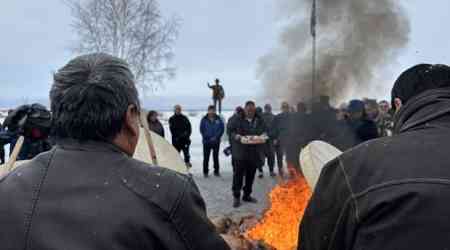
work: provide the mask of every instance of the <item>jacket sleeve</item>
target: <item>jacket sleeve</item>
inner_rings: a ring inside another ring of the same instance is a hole
[[[228,125],[228,132],[231,139],[231,140],[236,141],[235,138],[237,134],[238,136],[239,131],[238,130],[238,118],[230,120],[230,121]]]
[[[190,122],[188,118],[186,117],[185,116],[186,121],[187,133],[187,137],[190,137],[192,133],[192,127]]]
[[[205,133],[206,127],[205,127],[206,125],[204,117],[201,121],[200,126],[200,132],[202,136],[203,138]]]
[[[264,133],[268,134],[268,128],[265,121],[263,120],[265,119],[260,118],[260,129],[259,134],[264,134]]]
[[[170,219],[175,227],[177,233],[184,242],[186,249],[195,250],[226,250],[230,249],[221,236],[217,232],[214,226],[207,217],[205,203],[201,196],[199,190],[191,178],[186,183],[186,185],[184,193],[170,215]]]
[[[271,135],[272,135],[272,139],[276,140],[277,138],[278,140],[279,134],[279,116],[277,116],[279,115],[275,116],[272,124]]]
[[[219,134],[218,138],[220,138],[224,135],[225,129],[225,125],[223,120],[219,118],[220,120],[220,127]]]
[[[336,158],[326,166],[323,170],[313,195],[306,210],[300,226],[298,249],[303,250],[351,249],[354,233],[357,223],[356,202],[353,197],[351,189],[347,183],[347,176],[340,160]]]
[[[173,122],[173,118],[170,118],[169,121],[169,129],[171,133],[172,137],[174,137],[176,135],[174,126]]]
[[[234,120],[233,117],[229,119],[226,126],[226,131],[229,138],[231,138],[231,132],[233,120]]]

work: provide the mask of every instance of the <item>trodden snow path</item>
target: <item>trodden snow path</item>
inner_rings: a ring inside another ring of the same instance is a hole
[[[264,211],[268,208],[268,195],[269,193],[277,183],[277,179],[269,176],[267,168],[265,170],[265,177],[262,179],[256,178],[253,189],[254,191],[253,196],[260,201],[256,204],[242,203],[241,207],[237,209],[232,208],[233,197],[231,192],[232,180],[232,175],[231,164],[221,161],[222,177],[217,177],[211,176],[208,178],[204,178],[202,173],[200,174],[194,169],[194,179],[199,188],[202,195],[206,203],[209,217],[212,218],[225,216],[235,218],[240,218],[249,215],[261,216]],[[201,168],[202,165],[194,164],[193,169]]]
[[[226,157],[223,153],[223,149],[229,145],[225,137],[221,145],[220,154],[220,169],[222,177],[213,177],[213,165],[212,154],[210,160],[210,178],[203,178],[203,149],[201,136],[199,130],[200,121],[206,113],[200,111],[194,116],[190,112],[185,112],[191,123],[192,127],[191,146],[190,150],[192,167],[191,172],[195,181],[198,186],[207,206],[208,216],[211,218],[226,216],[228,217],[239,218],[249,215],[261,216],[264,211],[268,208],[268,194],[278,182],[278,178],[273,178],[269,176],[269,171],[267,166],[264,167],[265,176],[262,180],[256,177],[253,189],[254,191],[253,195],[259,202],[255,204],[242,203],[241,207],[237,209],[232,208],[233,197],[231,189],[233,172],[232,174],[231,157]],[[163,122],[166,133],[166,137],[170,142],[170,134],[167,120],[172,114],[172,112],[163,112]],[[233,112],[223,112],[223,118],[227,121]]]

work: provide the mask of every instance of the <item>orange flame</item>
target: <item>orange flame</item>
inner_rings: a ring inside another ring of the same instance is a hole
[[[271,203],[271,207],[264,215],[260,223],[246,233],[246,237],[247,237],[253,240],[262,241],[278,250],[292,250],[297,249],[298,236],[299,232],[299,226],[312,193],[303,176],[295,172],[292,179],[285,183],[279,185],[273,189],[269,195]]]

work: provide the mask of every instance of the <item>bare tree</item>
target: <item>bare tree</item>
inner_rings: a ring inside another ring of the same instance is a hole
[[[163,19],[157,0],[64,0],[72,11],[73,21],[72,26],[78,37],[72,49],[74,53],[82,53],[105,52],[126,60],[133,69],[138,85],[144,92],[153,91],[159,87],[165,79],[173,77],[176,69],[170,65],[173,55],[172,47],[178,35],[179,21],[175,16],[169,19]]]

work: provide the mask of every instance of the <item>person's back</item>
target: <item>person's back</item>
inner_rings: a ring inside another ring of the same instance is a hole
[[[53,129],[57,145],[50,151],[21,166],[0,180],[0,200],[4,201],[0,207],[0,240],[2,249],[14,250],[25,249],[64,249],[71,250],[118,249],[122,250],[147,249],[229,249],[207,218],[205,205],[196,186],[189,177],[132,159],[139,138],[140,110],[137,90],[134,85],[133,76],[126,63],[119,59],[103,54],[94,54],[76,58],[55,74],[53,86],[50,95],[54,125]]]
[[[166,169],[151,167],[144,163],[131,159],[114,146],[106,143],[78,143],[70,141],[61,143],[51,151],[39,156],[31,162],[20,167],[0,182],[0,199],[4,201],[0,209],[0,222],[4,227],[0,234],[3,249],[117,249],[188,249],[197,248],[207,249],[211,246],[222,246],[212,243],[220,240],[217,235],[208,239],[204,238],[204,232],[213,232],[214,229],[204,214],[205,205],[194,185],[190,179]]]
[[[300,172],[299,156],[301,151],[307,144],[313,140],[312,131],[314,131],[310,115],[306,113],[306,107],[304,109],[293,114],[292,115],[289,129],[290,139],[287,146],[286,153],[286,159],[288,163],[293,164]]]
[[[283,112],[279,114],[277,114],[274,118],[274,120],[272,125],[274,130],[273,132],[276,138],[281,140],[286,139],[289,137],[289,130],[291,119],[291,114],[288,112]]]
[[[366,114],[364,108],[364,102],[360,100],[352,100],[349,105],[348,110],[348,116],[343,120],[337,121],[335,125],[336,136],[332,137],[328,142],[332,144],[338,148],[342,151],[345,151],[358,145],[364,142],[375,139],[379,137],[378,128],[375,122],[371,120],[366,118]]]
[[[326,105],[319,103],[313,105],[312,113],[310,117],[313,128],[312,137],[315,140],[323,140],[328,142],[332,142],[340,133],[337,128],[338,126],[337,116],[337,112],[328,105]]]
[[[328,164],[323,170],[312,199],[303,219],[300,235],[299,249],[444,249],[448,247],[448,233],[450,229],[450,218],[448,214],[450,204],[446,202],[450,194],[450,155],[448,151],[450,144],[450,68],[438,69],[433,66],[421,65],[406,72],[398,79],[393,92],[393,99],[399,112],[396,116],[395,135],[367,142],[345,153]]]
[[[271,133],[273,127],[273,123],[275,118],[275,115],[271,112],[263,112],[261,116],[262,117],[267,128],[269,133]]]

